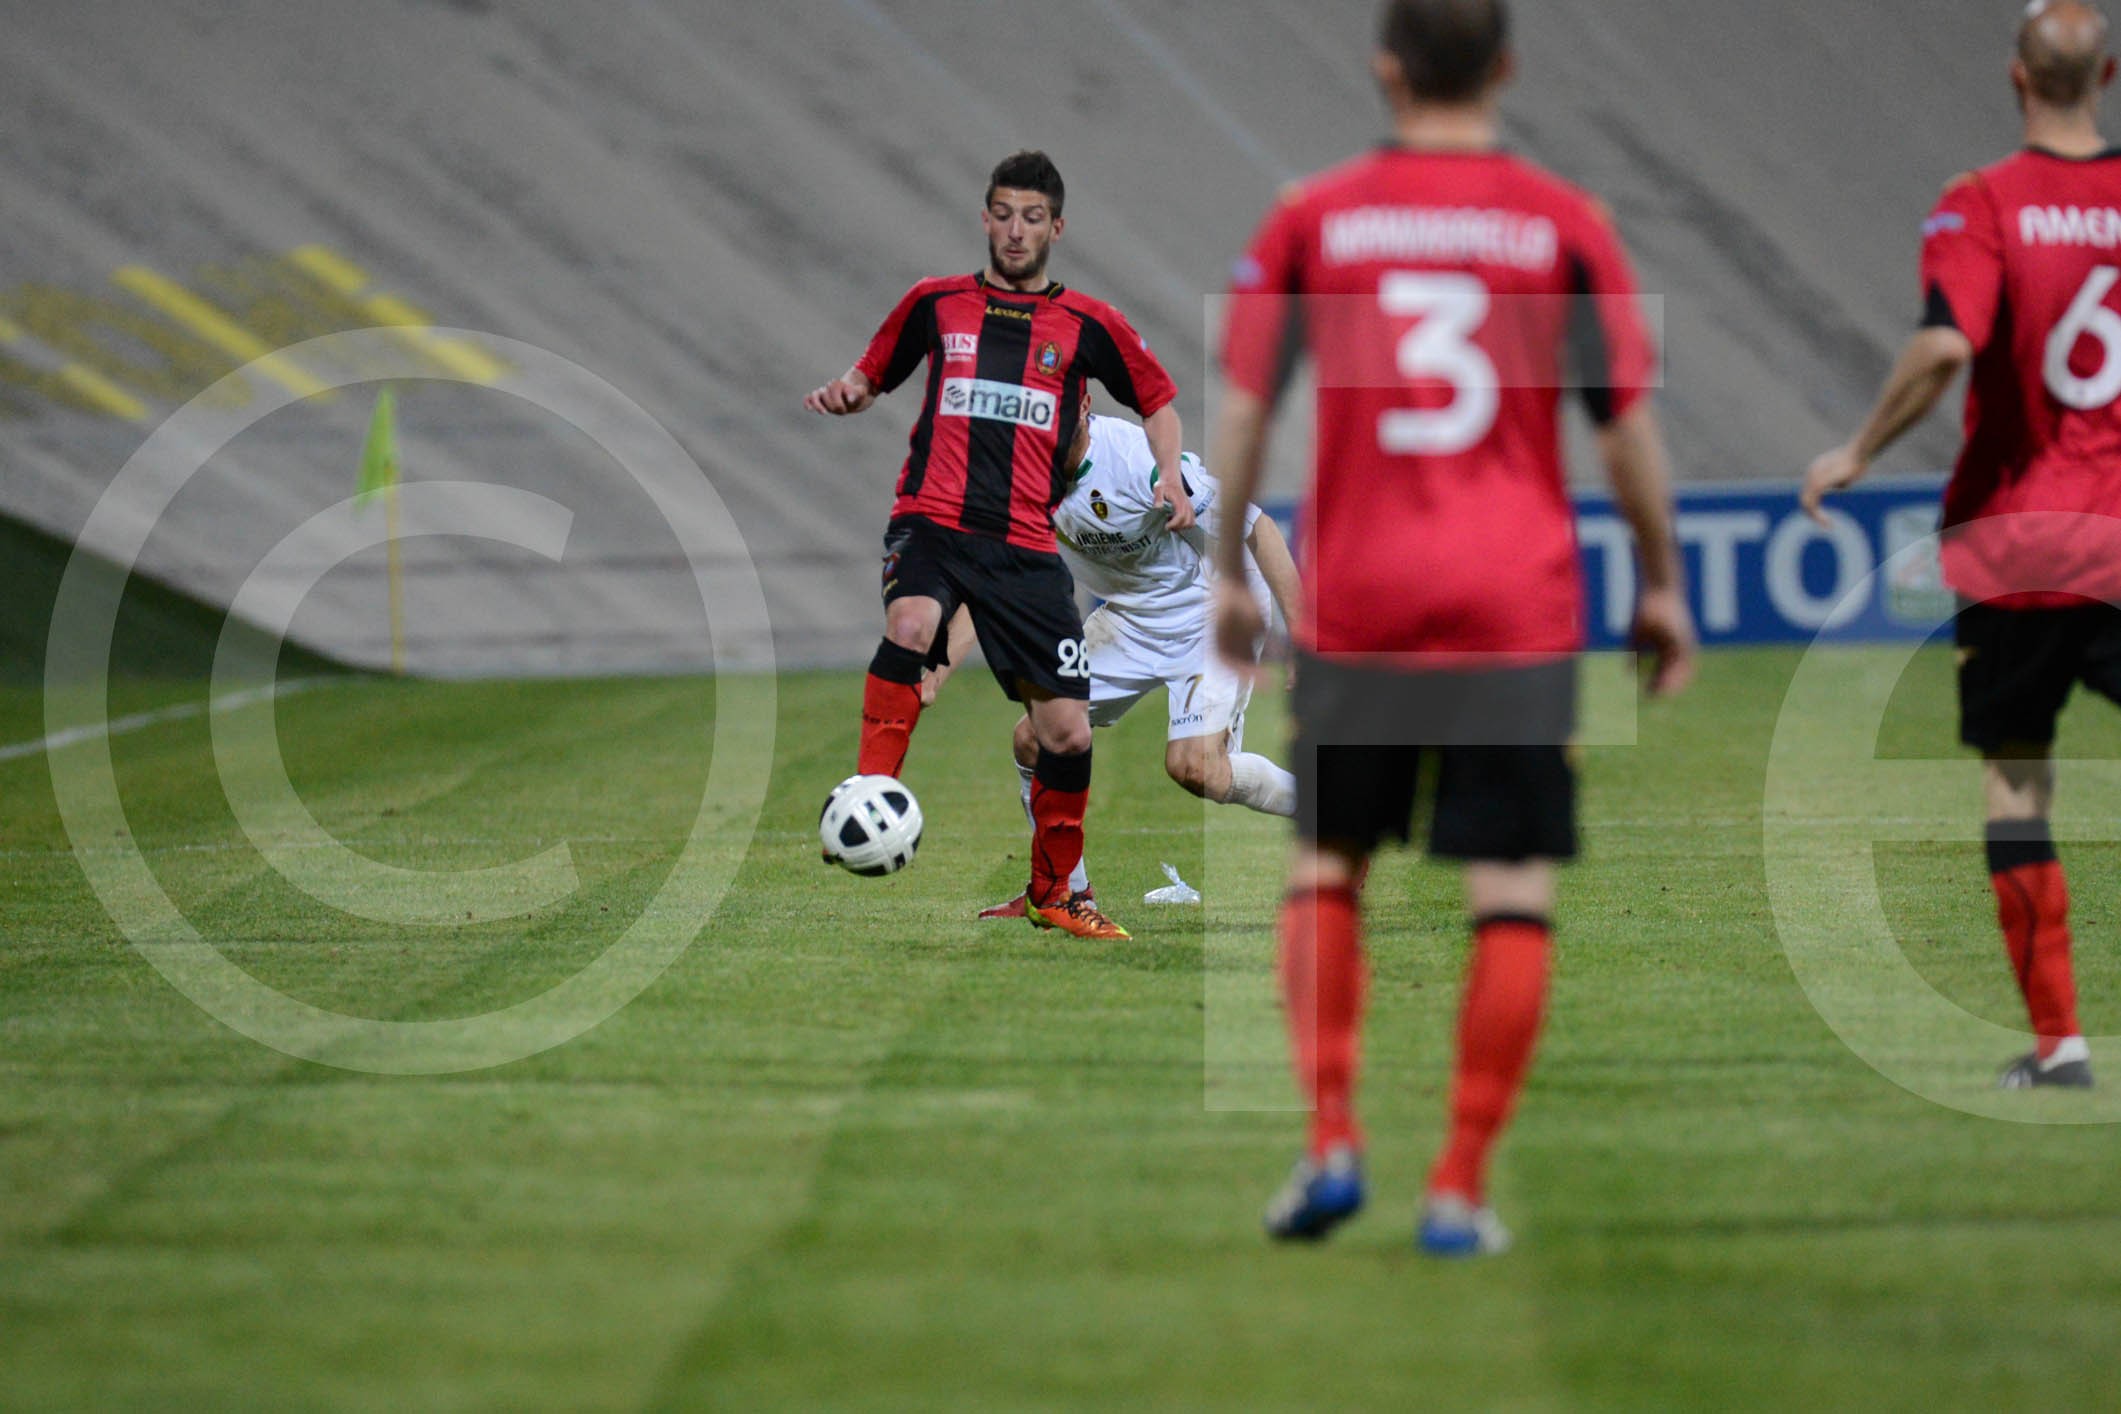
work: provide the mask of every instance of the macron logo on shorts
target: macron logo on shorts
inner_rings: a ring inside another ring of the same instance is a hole
[[[944,415],[1008,422],[1039,430],[1051,430],[1056,425],[1058,400],[1053,393],[1012,384],[978,379],[952,378],[944,381],[938,410]]]

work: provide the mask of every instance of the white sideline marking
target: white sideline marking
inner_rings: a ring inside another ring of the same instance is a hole
[[[281,696],[291,696],[324,684],[328,679],[311,678],[294,680],[240,691],[206,702],[189,702],[111,720],[104,723],[67,729],[36,740],[0,746],[0,762],[51,752],[94,739],[131,733],[159,724],[202,716],[209,710],[231,711]]]

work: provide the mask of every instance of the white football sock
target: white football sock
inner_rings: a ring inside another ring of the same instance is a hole
[[[2044,1069],[2071,1062],[2089,1062],[2088,1045],[2082,1036],[2073,1036],[2059,1041],[2054,1052],[2041,1063]]]
[[[1239,752],[1229,755],[1232,780],[1230,803],[1240,804],[1261,813],[1287,817],[1294,816],[1296,807],[1296,781],[1291,773],[1259,755]]]

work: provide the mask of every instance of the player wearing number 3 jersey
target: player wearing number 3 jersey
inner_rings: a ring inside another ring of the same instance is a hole
[[[1854,483],[1889,445],[1933,410],[1960,368],[1970,365],[1964,447],[1945,494],[1943,565],[1959,605],[1961,740],[1984,755],[1989,867],[2007,946],[2036,1036],[2035,1049],[2005,1068],[2004,1087],[2088,1086],[2092,1079],[2076,1013],[2066,887],[2048,823],[2054,785],[2051,749],[2059,710],[2077,682],[2121,701],[2121,375],[2121,153],[2107,147],[2097,127],[2100,95],[2116,76],[2104,17],[2080,0],[2043,0],[2027,12],[2012,69],[2027,134],[2023,152],[1950,182],[1924,229],[1922,272],[1925,316],[1867,423],[1850,442],[1816,460],[1805,479],[1804,504],[1819,518],[1824,495]]]
[[[1673,538],[1663,450],[1648,398],[1657,363],[1627,262],[1608,215],[1585,193],[1497,146],[1497,98],[1512,70],[1503,0],[1391,0],[1375,69],[1395,113],[1395,142],[1286,192],[1235,269],[1222,358],[1228,385],[1210,451],[1233,504],[1253,498],[1269,416],[1298,353],[1311,355],[1317,388],[1316,469],[1298,522],[1303,604],[1293,708],[1299,839],[1281,919],[1282,982],[1296,1070],[1313,1108],[1308,1152],[1266,1216],[1275,1238],[1317,1239],[1361,1206],[1360,1137],[1352,1102],[1364,989],[1359,894],[1369,855],[1384,838],[1408,839],[1418,775],[1435,781],[1429,852],[1463,862],[1473,938],[1448,1145],[1432,1173],[1420,1244],[1438,1255],[1497,1252],[1506,1240],[1483,1198],[1488,1158],[1528,1068],[1546,994],[1555,862],[1575,853],[1574,778],[1564,748],[1573,730],[1575,656],[1583,643],[1583,595],[1561,455],[1561,390],[1581,391],[1642,559],[1637,634],[1659,659],[1656,688],[1675,692],[1689,676],[1693,641]],[[1238,585],[1239,545],[1225,533],[1218,548],[1218,648],[1240,665],[1260,616]]]

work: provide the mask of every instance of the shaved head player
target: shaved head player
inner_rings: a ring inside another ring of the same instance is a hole
[[[2077,683],[2121,702],[2121,476],[2121,155],[2100,135],[2099,100],[2116,75],[2105,16],[2081,0],[2044,0],[2028,9],[2008,73],[2024,118],[2025,147],[2013,156],[1950,181],[1925,227],[1921,277],[1926,311],[1864,427],[1809,468],[1802,495],[1815,517],[1826,495],[1857,482],[1891,443],[1933,411],[1960,369],[1970,367],[1963,449],[1944,495],[1942,565],[1961,606],[1956,622],[1961,741],[1984,757],[1987,857],[2003,939],[2035,1033],[2035,1047],[2002,1070],[2004,1088],[2090,1087],[2089,1052],[2078,1021],[2071,955],[2070,898],[2049,823],[2055,785],[2052,751],[2058,713]]]
[[[1657,366],[1627,258],[1604,210],[1583,192],[1498,147],[1496,103],[1513,67],[1503,0],[1395,0],[1386,6],[1375,69],[1394,116],[1392,142],[1296,186],[1270,213],[1234,274],[1222,360],[1229,387],[1211,444],[1233,505],[1254,498],[1268,421],[1297,353],[1308,351],[1317,376],[1316,465],[1299,522],[1303,605],[1293,706],[1299,827],[1281,923],[1283,990],[1298,1078],[1313,1106],[1307,1151],[1265,1217],[1274,1238],[1319,1239],[1362,1206],[1361,1135],[1352,1103],[1364,986],[1360,894],[1367,858],[1385,838],[1408,839],[1419,774],[1435,780],[1429,852],[1461,862],[1472,933],[1448,1143],[1431,1172],[1417,1242],[1443,1257],[1498,1253],[1509,1239],[1484,1196],[1489,1158],[1529,1067],[1546,996],[1557,862],[1575,854],[1574,776],[1564,748],[1572,733],[1583,592],[1560,452],[1561,389],[1580,388],[1623,511],[1634,529],[1642,571],[1635,635],[1657,660],[1655,690],[1678,691],[1691,673],[1693,638],[1673,535],[1664,451],[1647,393]],[[1219,647],[1240,667],[1261,622],[1242,584],[1239,543],[1226,533],[1219,546]]]

